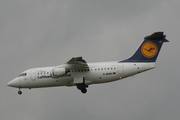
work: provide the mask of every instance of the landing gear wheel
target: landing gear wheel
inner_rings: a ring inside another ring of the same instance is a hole
[[[81,90],[82,88],[82,86],[78,84],[77,87],[78,90]]]
[[[19,90],[18,93],[20,96],[22,93],[22,91]]]
[[[84,83],[78,83],[80,84],[76,84],[77,88],[77,89],[81,90],[82,93],[86,93],[87,91],[87,89],[85,89],[89,86]]]
[[[88,89],[85,88],[81,89],[81,91],[82,93],[86,93],[88,91],[86,90]]]

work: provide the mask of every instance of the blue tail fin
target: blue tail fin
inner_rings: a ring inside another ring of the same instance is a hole
[[[169,42],[165,37],[167,36],[162,33],[164,32],[156,32],[151,35],[145,37],[144,40],[140,46],[134,54],[133,56],[123,61],[119,61],[122,62],[155,62],[157,58],[163,43],[165,42]]]

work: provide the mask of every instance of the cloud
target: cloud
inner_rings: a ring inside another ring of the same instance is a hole
[[[180,117],[178,112],[180,107],[178,103],[179,97],[179,69],[177,63],[180,59],[178,53],[178,33],[179,29],[178,24],[180,17],[178,13],[179,9],[179,1],[175,0],[171,1],[153,0],[154,1],[140,0],[135,1],[131,0],[122,1],[114,0],[109,1],[105,0],[77,1],[58,0],[48,1],[44,0],[34,1],[0,1],[0,13],[1,17],[0,24],[0,50],[1,60],[0,64],[1,68],[0,101],[0,119],[24,119],[28,120],[37,119],[43,120],[54,119],[100,119],[98,120],[107,119],[116,120],[120,118],[124,120],[131,119],[138,120],[145,119],[149,120],[156,119],[162,120],[167,119],[176,119]],[[106,61],[124,59],[130,56],[136,49],[146,35],[149,35],[156,31],[164,31],[171,43],[164,44],[157,62],[157,68],[151,71],[119,81],[100,85],[93,85],[88,88],[88,93],[84,95],[74,87],[66,87],[48,88],[28,90],[23,90],[23,95],[19,96],[16,89],[10,88],[5,85],[23,71],[30,68],[36,67],[56,65],[67,62],[72,56],[82,56],[87,62]]]

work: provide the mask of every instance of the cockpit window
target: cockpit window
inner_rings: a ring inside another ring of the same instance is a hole
[[[22,76],[26,76],[27,74],[28,73],[23,73],[19,75],[19,77]]]

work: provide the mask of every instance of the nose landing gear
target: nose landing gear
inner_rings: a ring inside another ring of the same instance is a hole
[[[20,95],[22,94],[22,90],[21,92],[20,87],[18,93]]]

